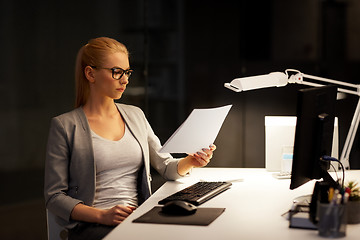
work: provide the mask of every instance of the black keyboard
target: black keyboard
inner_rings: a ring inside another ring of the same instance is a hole
[[[163,199],[158,202],[160,204],[165,204],[170,201],[179,200],[188,202],[193,204],[197,206],[203,203],[224,191],[228,189],[233,184],[229,182],[198,182],[194,184],[169,196]]]

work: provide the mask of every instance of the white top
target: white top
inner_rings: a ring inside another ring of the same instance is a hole
[[[123,137],[117,141],[108,140],[98,135],[92,131],[92,136],[94,155],[96,166],[96,190],[94,203],[94,207],[102,209],[106,209],[111,208],[117,205],[137,206],[137,174],[142,162],[142,151],[140,146],[137,141],[131,133],[125,124],[125,132]]]

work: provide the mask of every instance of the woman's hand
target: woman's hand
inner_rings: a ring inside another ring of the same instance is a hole
[[[106,225],[115,226],[119,224],[127,218],[136,208],[134,207],[119,205],[117,205],[109,209],[103,210],[102,214],[101,215],[100,223]]]
[[[70,217],[74,220],[88,222],[97,223],[105,225],[116,226],[127,218],[136,208],[134,207],[119,205],[117,205],[109,209],[105,209],[105,210],[92,207],[79,203],[73,209]]]
[[[189,155],[185,158],[181,159],[178,165],[178,173],[181,175],[186,175],[192,168],[197,167],[203,167],[207,165],[210,161],[213,155],[213,152],[216,148],[217,147],[213,144],[208,147],[210,148],[205,148],[198,152],[194,154]]]
[[[210,161],[213,155],[213,152],[216,148],[217,147],[213,144],[208,147],[210,148],[203,148],[202,151],[198,151],[198,152],[189,156],[192,156],[191,162],[193,167],[202,167],[207,165]]]

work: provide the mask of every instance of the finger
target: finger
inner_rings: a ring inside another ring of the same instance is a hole
[[[128,206],[121,205],[117,205],[117,208],[124,212],[129,214],[133,212],[133,211],[132,207]]]
[[[109,225],[116,226],[121,223],[122,223],[122,220],[115,220],[115,219],[111,222],[113,223],[109,223],[111,224]]]
[[[212,144],[209,146],[211,151],[217,150],[216,149],[216,145]]]
[[[196,153],[200,155],[201,154],[207,154],[207,152],[212,151],[208,148],[203,148],[198,151]]]
[[[213,153],[210,149],[202,149],[203,151],[206,155],[206,157],[211,157]]]
[[[200,159],[199,162],[199,164],[203,165],[201,166],[206,166],[209,162],[209,160],[205,159]]]
[[[204,152],[199,152],[201,151],[197,152],[197,156],[200,158],[204,159],[208,158],[208,154]]]
[[[203,153],[208,154],[212,151],[211,150],[206,148],[203,148],[202,151]]]
[[[209,160],[207,159],[202,158],[204,157],[199,156],[194,158],[196,159],[196,161],[201,165],[207,165],[209,162]]]
[[[119,209],[116,209],[114,212],[114,217],[115,215],[116,219],[121,219],[126,217],[129,216],[129,213],[126,212]]]
[[[201,150],[204,152],[211,152],[215,150],[216,148],[216,146],[212,144],[213,145],[211,145],[207,148],[202,148]]]
[[[211,159],[212,158],[213,152],[211,150],[207,149],[203,149],[203,152],[206,154],[201,156],[203,156],[203,158],[207,159]]]
[[[197,156],[195,155],[199,156],[199,155],[201,156],[203,154],[208,155],[212,154],[212,153],[216,148],[217,147],[213,144],[212,144],[208,147],[210,148],[202,148],[201,150],[194,154],[187,154],[191,156]]]
[[[137,207],[130,206],[126,206],[126,208],[124,209],[126,209],[128,213],[132,213],[136,208]]]
[[[133,211],[136,210],[136,207],[130,206],[127,207],[129,208]]]
[[[211,147],[209,148],[203,148],[202,151],[207,154],[210,155],[212,155],[214,150],[217,148],[215,147]]]
[[[120,215],[120,213],[119,215],[115,209],[112,214],[108,216],[109,220],[109,222],[107,224],[114,226],[118,225],[120,223],[124,220],[125,220],[126,217]]]
[[[132,212],[133,211],[121,209],[115,209],[114,211],[114,215],[125,218],[129,216]]]
[[[126,218],[122,217],[121,217],[117,217],[113,219],[114,226],[115,225],[122,223]]]

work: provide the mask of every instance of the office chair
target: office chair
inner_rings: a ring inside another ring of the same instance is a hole
[[[65,229],[58,224],[55,220],[55,215],[54,215],[46,209],[47,225],[47,230],[48,240],[67,240],[67,233]]]

